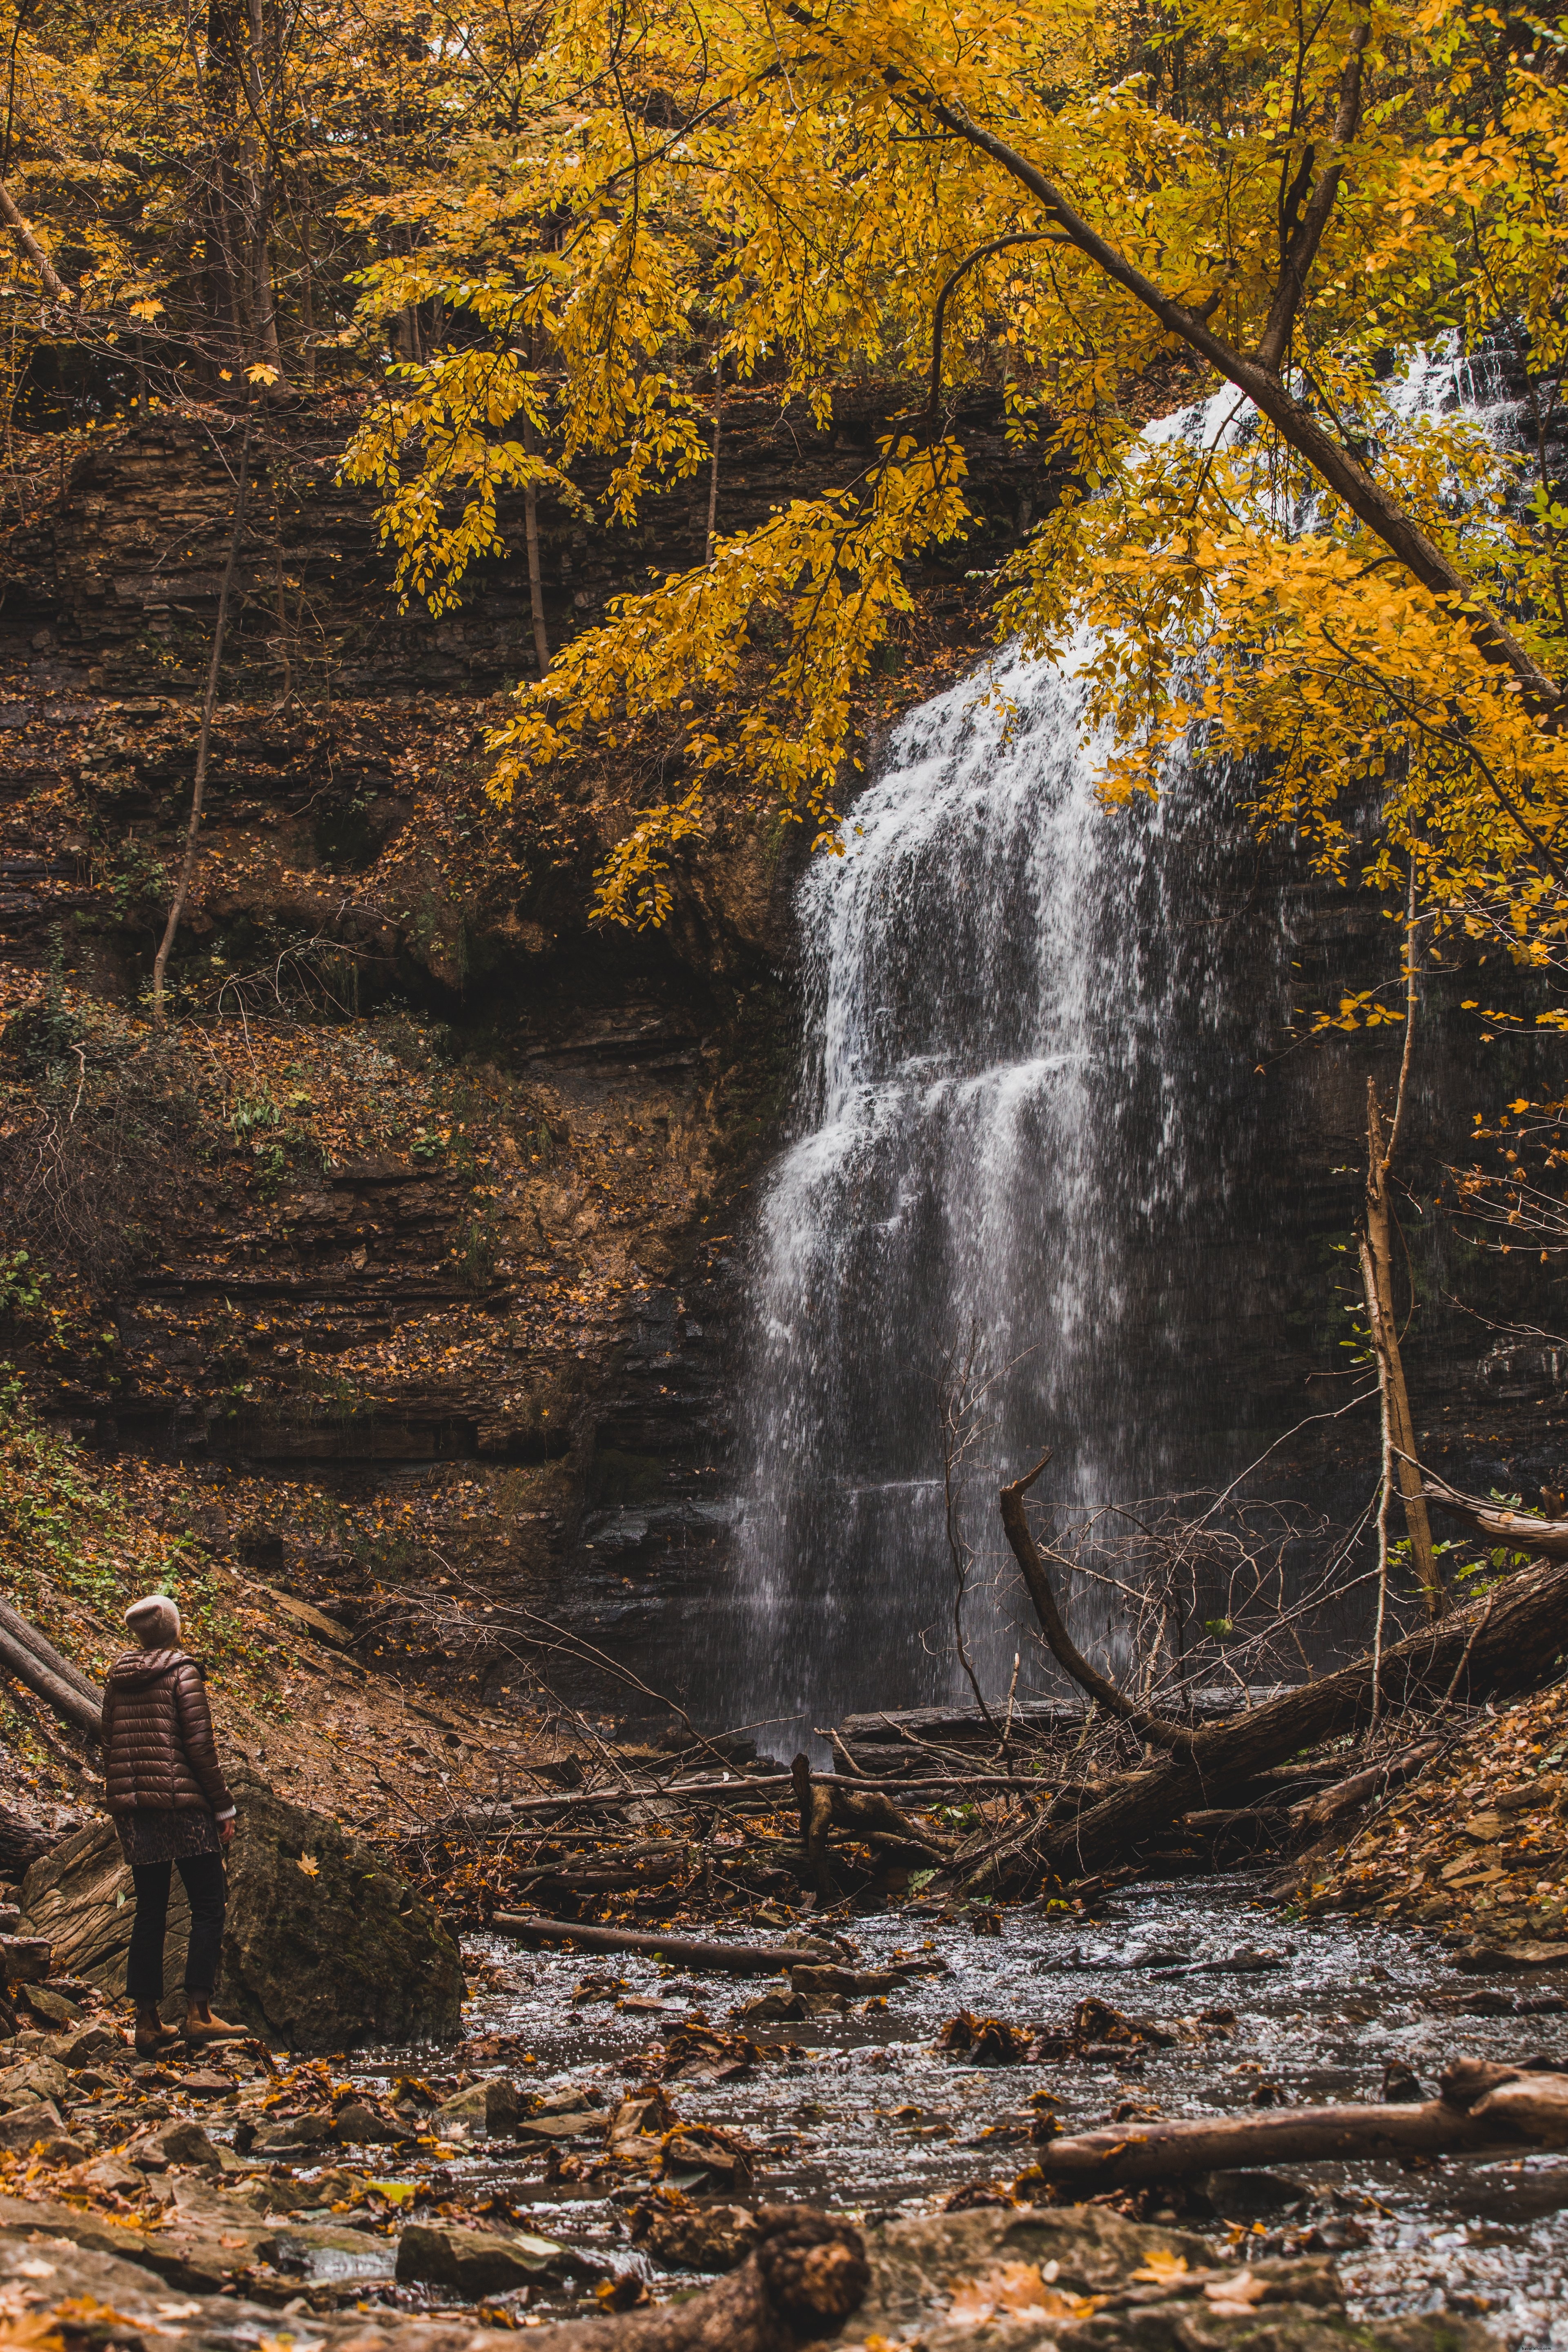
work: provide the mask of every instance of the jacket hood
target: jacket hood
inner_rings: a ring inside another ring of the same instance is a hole
[[[144,1687],[181,1664],[192,1663],[182,1649],[174,1647],[150,1651],[139,1650],[123,1653],[110,1667],[105,1680],[121,1689],[132,1690]]]

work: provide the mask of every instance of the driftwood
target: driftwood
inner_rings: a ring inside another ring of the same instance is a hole
[[[1191,2178],[1203,2172],[1319,2161],[1398,2159],[1523,2146],[1555,2148],[1568,2147],[1568,2076],[1467,2061],[1442,2077],[1442,2096],[1413,2105],[1342,2105],[1276,2109],[1243,2116],[1153,2122],[1057,2138],[1038,2151],[1042,2176],[1053,2184],[1097,2189]]]
[[[1192,1810],[1220,1807],[1268,1768],[1326,1739],[1362,1729],[1373,1720],[1374,1691],[1383,1712],[1537,1686],[1550,1676],[1568,1638],[1568,1565],[1545,1559],[1521,1570],[1483,1599],[1455,1610],[1384,1651],[1379,1662],[1372,1654],[1229,1719],[1188,1730],[1142,1710],[1082,1658],[1065,1629],[1043,1554],[1028,1524],[1024,1500],[1044,1463],[1000,1493],[1004,1525],[1050,1648],[1068,1672],[1100,1705],[1167,1754],[1157,1763],[1112,1780],[1069,1821],[1044,1820],[991,1853],[965,1883],[972,1891],[1002,1890],[1040,1870],[1066,1878],[1094,1871]]]
[[[1568,1559],[1568,1520],[1551,1520],[1536,1517],[1461,1493],[1430,1471],[1423,1472],[1423,1490],[1426,1499],[1462,1521],[1489,1542],[1529,1550],[1552,1559]]]
[[[530,2331],[530,2345],[543,2352],[790,2352],[833,2334],[863,2303],[870,2279],[861,2238],[850,2224],[808,2208],[763,2207],[755,2217],[763,2235],[740,2269],[699,2295],[657,2309],[557,2324]],[[464,2330],[465,2352],[509,2352],[514,2339],[504,2332]]]
[[[682,1935],[602,1927],[533,1915],[496,1912],[488,1924],[496,1930],[526,1942],[564,1941],[592,1951],[637,1953],[658,1956],[685,1966],[738,1974],[763,1975],[821,1963],[826,1956],[822,1948],[812,1947],[758,1947],[710,1941]]]

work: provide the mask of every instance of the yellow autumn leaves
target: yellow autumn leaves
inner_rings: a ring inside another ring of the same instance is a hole
[[[658,787],[600,877],[600,915],[635,926],[663,919],[678,845],[710,823],[710,787],[805,820],[827,845],[856,769],[855,696],[909,599],[914,561],[975,533],[966,479],[976,422],[1037,451],[1043,520],[994,575],[996,628],[1049,653],[1087,643],[1087,723],[1114,739],[1107,790],[1155,789],[1165,761],[1192,753],[1230,769],[1261,828],[1298,837],[1323,869],[1381,887],[1415,866],[1420,908],[1535,957],[1556,952],[1566,898],[1558,844],[1568,809],[1553,678],[1568,670],[1568,603],[1560,562],[1568,520],[1543,458],[1533,484],[1462,416],[1419,417],[1401,371],[1440,341],[1507,341],[1512,381],[1540,423],[1565,356],[1563,162],[1568,107],[1549,64],[1480,8],[1337,0],[1306,28],[1277,0],[1198,0],[1170,26],[1058,0],[994,9],[950,0],[826,0],[793,11],[647,0],[609,20],[590,0],[558,0],[512,83],[513,128],[469,137],[446,188],[425,191],[418,249],[367,272],[367,304],[439,303],[452,331],[426,361],[403,364],[361,429],[350,469],[380,484],[405,590],[449,605],[475,556],[498,549],[497,494],[521,482],[618,528],[712,460],[721,380],[824,426],[868,391],[892,425],[878,449],[846,443],[839,487],[714,541],[705,562],[626,598],[569,640],[494,739],[498,797],[589,744],[644,748]],[[1252,367],[1282,320],[1269,423],[1237,394],[1205,435],[1140,438],[1142,421]]]

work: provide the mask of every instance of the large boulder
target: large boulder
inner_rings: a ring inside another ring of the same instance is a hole
[[[237,1835],[228,1852],[229,1898],[216,2007],[269,2040],[300,2051],[338,2050],[358,2042],[453,2038],[459,2032],[462,1972],[457,1941],[440,1916],[381,1855],[347,1834],[330,1818],[289,1803],[261,1781],[242,1774],[232,1780],[238,1811]],[[80,1831],[30,1867],[22,1888],[26,1932],[50,1938],[55,1968],[122,1994],[134,1903],[132,1877],[110,1822]],[[190,1916],[177,1871],[174,1876],[165,1955],[166,2011],[178,2010]]]

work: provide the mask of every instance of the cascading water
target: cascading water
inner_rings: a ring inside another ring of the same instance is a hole
[[[1012,656],[928,703],[903,724],[852,816],[843,857],[817,859],[800,890],[808,1024],[795,1140],[770,1174],[755,1234],[750,1360],[743,1401],[743,1515],[712,1667],[725,1720],[755,1724],[774,1748],[858,1706],[916,1704],[958,1692],[938,1409],[944,1364],[977,1337],[993,1424],[970,1469],[969,1524],[984,1570],[998,1570],[994,1486],[1054,1447],[1048,1491],[1070,1509],[1233,1475],[1268,1415],[1245,1370],[1250,1349],[1265,1353],[1277,1306],[1268,1265],[1279,1191],[1265,1181],[1257,1066],[1278,1042],[1291,1000],[1287,901],[1210,773],[1178,769],[1157,803],[1114,809],[1099,802],[1070,668]],[[1005,1688],[1020,1612],[1000,1575],[973,1606],[974,1661],[984,1687]],[[1453,401],[1452,365],[1410,394],[1413,407]],[[1080,1594],[1082,1633],[1104,1635],[1107,1612]]]

